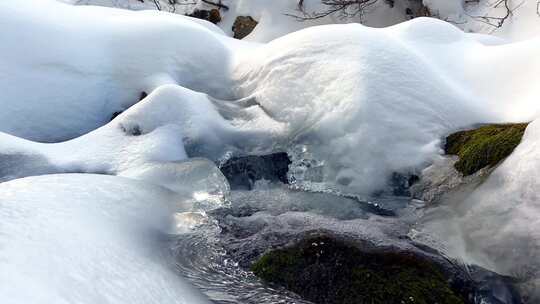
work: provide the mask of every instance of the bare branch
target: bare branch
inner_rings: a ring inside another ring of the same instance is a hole
[[[221,9],[228,10],[229,10],[229,7],[223,4],[221,0],[218,1],[217,3],[212,1],[206,0],[201,0],[202,2],[210,5],[215,6]]]
[[[375,4],[379,0],[321,0],[321,3],[328,7],[328,9],[322,12],[306,12],[304,4],[304,0],[300,0],[298,3],[298,11],[302,14],[298,15],[290,14],[285,14],[301,21],[312,20],[326,17],[330,15],[338,14],[341,19],[349,18],[357,16],[363,17],[362,16],[368,6]]]

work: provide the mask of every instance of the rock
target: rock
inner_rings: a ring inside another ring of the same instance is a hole
[[[420,180],[413,185],[409,190],[413,198],[422,200],[431,204],[440,202],[446,198],[450,198],[459,200],[459,196],[465,196],[469,194],[488,177],[495,168],[487,167],[483,168],[471,175],[465,176],[456,170],[455,165],[459,159],[457,156],[448,156],[437,160],[429,167],[422,171]]]
[[[485,167],[493,167],[510,155],[515,148],[520,142],[528,123],[521,123],[519,124],[496,124],[486,125],[475,129],[457,132],[450,135],[446,138],[445,151],[446,154],[455,155],[459,155],[459,161],[455,163],[455,168],[466,176],[472,174]]]
[[[220,12],[218,9],[212,9],[210,10],[198,10],[192,11],[194,12],[188,15],[188,16],[200,19],[206,20],[215,24],[219,23],[222,19]]]
[[[242,39],[249,35],[254,29],[257,26],[258,22],[251,17],[249,16],[238,16],[235,21],[233,25],[232,30],[234,34],[234,38],[241,39]]]
[[[113,120],[121,114],[123,113],[123,109],[122,111],[117,111],[112,114],[110,120],[111,121]],[[141,101],[149,95],[144,91],[142,91],[139,97],[139,102]]]
[[[519,124],[498,124],[484,125],[474,129],[457,132],[447,136],[444,149],[447,156],[435,161],[431,166],[422,171],[420,180],[410,188],[411,195],[415,198],[431,203],[436,203],[449,198],[457,201],[469,194],[484,181],[499,163],[509,156],[520,142],[526,128],[526,123]]]
[[[410,173],[408,174],[403,174],[396,172],[394,172],[391,177],[389,184],[392,191],[392,195],[399,196],[410,196],[411,194],[410,189],[413,185],[419,181],[419,176]]]
[[[366,243],[361,244],[345,241],[335,237],[323,234],[306,238],[290,246],[267,252],[252,265],[251,269],[258,276],[264,280],[284,287],[315,303],[390,303],[426,303],[454,304],[465,303],[521,303],[519,296],[509,283],[509,279],[473,266],[468,270],[462,269],[444,259],[433,258],[430,253],[422,254],[418,251],[401,251],[390,248],[378,248]],[[497,294],[492,294],[495,285]]]
[[[511,304],[522,303],[511,279],[472,265],[464,265],[425,245],[415,242],[409,236],[411,223],[394,217],[366,216],[358,213],[346,218],[341,212],[330,214],[311,207],[303,208],[297,201],[314,202],[316,207],[326,199],[330,207],[339,208],[343,205],[343,211],[354,213],[354,205],[345,205],[343,200],[316,197],[306,193],[300,198],[276,193],[276,201],[283,202],[269,208],[268,201],[275,200],[265,195],[243,197],[235,196],[235,192],[252,194],[263,190],[252,191],[232,191],[231,207],[210,212],[220,229],[217,243],[227,254],[227,258],[233,260],[243,269],[253,269],[258,276],[273,285],[278,285],[302,296],[307,300],[317,303],[401,303],[392,301],[403,295],[392,293],[400,289],[395,285],[404,286],[415,285],[418,289],[412,291],[435,297],[442,294],[462,301],[453,303]],[[376,271],[379,267],[384,272],[399,271],[391,267],[402,268],[406,275],[435,281],[437,293],[430,295],[426,290],[426,281],[419,282],[410,280],[402,284],[396,278],[402,279],[399,273],[394,272],[392,276],[377,275],[378,285],[369,287],[377,293],[373,301],[365,301],[356,289],[356,282],[367,283],[346,270],[360,264],[366,256],[369,262],[367,270]],[[260,260],[273,252],[290,252],[310,252],[309,259],[302,260],[294,259],[288,264],[275,266],[273,260]],[[327,251],[303,250],[322,239],[329,249],[328,256],[320,258]],[[447,303],[438,298],[428,298],[422,303]],[[380,259],[389,261],[388,265],[374,267]],[[410,262],[409,266],[403,268],[401,258]],[[378,297],[388,291],[391,295],[385,295],[382,301]],[[345,297],[349,295],[360,297],[355,299]],[[395,284],[386,289],[385,284]],[[287,276],[276,278],[271,275]]]
[[[276,182],[288,183],[287,175],[291,162],[287,154],[288,153],[275,153],[267,155],[234,157],[226,161],[220,168],[222,172],[229,182],[232,189],[244,189],[251,190],[257,180],[264,180]]]
[[[122,111],[118,111],[114,112],[111,116],[110,121],[111,121],[113,120],[121,114],[124,112]]]

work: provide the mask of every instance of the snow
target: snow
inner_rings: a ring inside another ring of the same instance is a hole
[[[379,1],[372,4],[362,16],[358,15],[346,18],[338,14],[332,14],[323,18],[309,19],[298,22],[298,17],[307,17],[298,9],[298,1],[284,0],[273,0],[269,6],[269,0],[223,0],[222,4],[226,5],[229,9],[220,9],[222,20],[218,25],[229,37],[233,35],[232,28],[237,16],[250,16],[260,23],[253,32],[243,40],[258,42],[268,42],[281,36],[309,27],[319,25],[341,23],[361,22],[366,25],[374,27],[383,27],[393,25],[407,20],[411,17],[406,13],[407,7],[416,12],[420,4],[409,0],[395,0],[393,7],[384,1]],[[139,0],[64,0],[65,2],[80,5],[95,5],[128,9],[133,10],[156,10],[153,1],[139,2]],[[195,9],[209,10],[217,8],[200,1],[181,1],[176,5],[171,5],[165,0],[159,1],[162,10],[182,14],[189,14]],[[303,0],[304,10],[307,14],[322,13],[326,11],[331,7],[322,4],[320,0]]]
[[[441,138],[453,131],[483,122],[535,121],[528,129],[523,143],[474,195],[459,205],[455,223],[441,229],[431,225],[432,232],[448,230],[448,242],[476,262],[507,274],[516,259],[533,265],[538,252],[536,178],[539,128],[540,37],[514,42],[480,34],[466,34],[454,25],[432,18],[421,18],[378,30],[358,24],[314,25],[345,21],[327,19],[299,24],[282,12],[295,12],[294,2],[281,0],[270,6],[264,0],[237,0],[219,28],[205,21],[157,11],[131,11],[91,6],[73,6],[50,0],[0,1],[0,92],[0,215],[0,296],[15,302],[204,303],[169,267],[157,245],[171,218],[184,219],[177,227],[190,226],[192,214],[223,205],[229,186],[212,162],[222,162],[232,155],[288,151],[293,160],[292,177],[301,187],[331,189],[366,197],[386,187],[391,174],[418,172],[441,157]],[[261,23],[244,42],[227,37],[235,15],[253,15]],[[536,20],[516,14],[500,36],[516,37],[520,24],[530,24],[524,37],[535,33]],[[425,1],[443,15],[457,11],[461,2]],[[30,285],[35,294],[14,292]],[[98,173],[118,176],[83,174],[57,175],[53,173]],[[316,9],[314,1],[306,1],[307,10]],[[314,174],[296,175],[304,169]],[[522,251],[511,249],[527,244]],[[122,112],[111,121],[114,112]],[[54,270],[65,266],[63,273]]]
[[[201,294],[182,280],[171,265],[165,242],[174,212],[190,210],[190,206],[178,201],[174,193],[163,188],[124,178],[84,174],[80,175],[70,174],[26,178],[0,184],[0,266],[0,297],[3,303],[184,303],[188,304],[209,303]]]
[[[467,262],[483,266],[503,274],[517,276],[531,286],[535,298],[530,303],[537,302],[540,298],[537,290],[540,265],[538,260],[540,239],[540,201],[537,194],[540,184],[537,174],[540,167],[540,120],[537,119],[528,126],[521,144],[515,150],[489,177],[484,183],[465,198],[453,199],[434,209],[423,223],[422,231],[429,233],[442,240],[451,256],[459,256]]]
[[[428,7],[431,13],[438,16],[442,16],[449,17],[453,15],[460,15],[463,13],[464,5],[464,0],[423,0],[423,4]]]
[[[239,94],[253,96],[271,117],[288,125],[287,135],[291,143],[306,146],[309,154],[325,163],[324,180],[344,192],[369,193],[381,186],[392,172],[406,173],[429,163],[440,154],[440,138],[454,130],[480,122],[527,120],[533,118],[538,109],[534,96],[538,96],[538,88],[531,85],[539,66],[533,54],[539,49],[538,40],[512,45],[499,45],[497,40],[475,35],[466,35],[451,25],[433,19],[419,18],[396,26],[384,29],[374,29],[356,25],[335,25],[309,28],[272,41],[254,55],[246,55],[235,71],[240,83]],[[505,78],[506,72],[514,76],[510,79]]]
[[[537,36],[540,32],[540,16],[538,12],[538,0],[508,1],[509,15],[504,2],[485,0],[474,1],[452,0],[423,0],[424,5],[428,8],[432,16],[436,17],[454,24],[467,32],[484,33],[492,34],[510,41],[519,41],[528,39]]]
[[[420,18],[388,28],[377,29],[355,24],[312,27],[281,37],[266,44],[239,42],[227,37],[216,27],[206,22],[176,15],[149,11],[135,12],[96,7],[70,6],[50,1],[56,16],[52,18],[8,1],[1,5],[14,13],[1,22],[24,27],[42,37],[52,34],[53,39],[38,56],[20,56],[14,33],[0,51],[11,59],[4,62],[6,70],[14,70],[0,86],[8,92],[0,125],[3,134],[0,155],[27,155],[19,175],[9,170],[11,178],[32,175],[32,165],[38,173],[83,172],[115,174],[150,162],[177,161],[190,157],[206,157],[219,162],[231,154],[262,153],[286,150],[300,163],[307,155],[322,163],[321,186],[349,193],[368,195],[384,187],[391,174],[414,172],[425,167],[440,155],[440,138],[452,131],[480,122],[523,121],[533,119],[539,110],[536,100],[540,88],[531,84],[538,80],[540,39],[510,44],[486,36],[465,34],[450,24],[434,19]],[[152,93],[104,126],[89,132],[107,121],[120,105],[135,104],[142,91]],[[58,34],[87,32],[67,47],[54,41]],[[84,135],[66,142],[42,144],[15,137],[41,141],[52,141],[69,138],[75,134]],[[89,28],[96,15],[105,19],[97,28]],[[96,88],[85,87],[93,78]],[[42,39],[27,39],[30,46]],[[55,83],[36,90],[49,80]],[[298,146],[304,147],[300,154],[294,152]],[[26,120],[20,120],[18,113],[24,113]],[[71,26],[57,28],[62,22]],[[9,65],[21,64],[18,70]]]
[[[365,9],[362,15],[357,15],[345,17],[337,13],[319,19],[297,22],[295,17],[304,17],[303,13],[298,10],[297,1],[283,0],[272,0],[272,5],[268,5],[268,0],[222,0],[222,3],[228,6],[230,10],[221,10],[222,21],[217,25],[226,33],[232,37],[232,26],[237,16],[251,16],[260,23],[253,33],[244,39],[252,41],[266,42],[292,32],[313,26],[328,24],[358,22],[371,27],[384,27],[394,25],[425,14],[451,23],[467,32],[490,34],[512,41],[524,40],[537,36],[540,31],[540,22],[537,0],[510,0],[508,3],[511,13],[499,27],[497,23],[508,13],[503,2],[488,0],[471,1],[457,0],[394,0],[390,3],[383,0],[376,1]],[[137,0],[58,0],[64,2],[82,5],[96,5],[134,10],[156,10],[153,1],[141,2]],[[159,1],[162,10],[173,12],[177,14],[189,14],[195,9],[211,9],[216,8],[199,0],[191,2],[186,0],[182,1],[175,5],[171,5],[167,0]],[[305,11],[309,14],[322,13],[328,10],[329,6],[322,5],[320,0],[304,0]]]
[[[143,100],[121,114],[108,124],[80,137],[60,143],[38,143],[0,132],[0,140],[3,144],[0,148],[0,181],[34,175],[52,173],[98,173],[122,175],[124,171],[136,172],[163,162],[183,161],[188,157],[187,148],[191,157],[202,156],[217,160],[229,151],[255,149],[260,146],[266,147],[271,146],[272,138],[268,133],[272,131],[266,118],[253,115],[264,115],[261,110],[250,113],[243,108],[221,109],[235,112],[228,120],[222,117],[208,96],[176,85],[164,85],[159,87]],[[279,123],[275,128],[280,129]]]
[[[2,110],[0,114],[0,131],[31,140],[45,142],[58,142],[82,135],[108,122],[114,112],[124,110],[138,101],[142,92],[150,92],[160,85],[173,83],[212,93],[217,96],[227,97],[228,85],[227,47],[221,40],[220,30],[208,23],[177,15],[159,13],[154,11],[132,12],[123,10],[97,7],[79,7],[67,5],[48,0],[40,1],[23,1],[9,0],[0,2],[2,37],[0,49],[0,73],[2,97]],[[195,53],[204,59],[204,65],[195,63],[190,55]],[[22,116],[25,122],[21,123]]]

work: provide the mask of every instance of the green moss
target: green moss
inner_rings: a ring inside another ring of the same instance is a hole
[[[292,247],[272,251],[266,254],[255,263],[252,268],[253,272],[262,279],[282,286],[296,293],[313,302],[317,303],[394,304],[410,303],[429,304],[460,304],[465,303],[459,294],[455,293],[436,264],[409,253],[385,252],[364,252],[359,249],[328,237],[317,237],[305,240]]]
[[[520,124],[495,124],[483,126],[479,128],[471,130],[456,132],[447,137],[446,142],[445,150],[447,154],[458,155],[460,159],[455,165],[455,168],[466,176],[470,175],[487,166],[494,166],[511,154],[514,149],[520,142],[528,123],[522,123]]]

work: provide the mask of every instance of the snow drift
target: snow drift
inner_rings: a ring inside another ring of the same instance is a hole
[[[182,16],[152,12],[134,12],[94,7],[78,7],[52,2],[37,2],[37,8],[53,10],[55,17],[36,13],[36,8],[7,0],[1,6],[4,28],[22,27],[22,31],[7,31],[7,43],[2,45],[2,70],[11,71],[0,85],[7,96],[2,99],[0,129],[5,133],[0,154],[33,155],[50,163],[62,173],[69,167],[84,167],[79,171],[116,173],[148,161],[172,161],[201,155],[218,161],[233,153],[264,153],[280,150],[289,151],[299,164],[306,158],[312,158],[324,165],[316,181],[344,192],[369,194],[384,187],[389,176],[395,172],[405,173],[422,168],[440,154],[439,139],[451,131],[479,122],[522,121],[533,119],[538,111],[537,98],[540,88],[531,84],[538,80],[540,39],[504,45],[500,40],[484,36],[466,34],[451,25],[435,19],[420,18],[389,28],[375,29],[356,24],[312,27],[263,44],[239,42],[225,36],[218,28],[206,22]],[[10,137],[16,136],[39,141],[54,141],[90,131],[110,118],[112,112],[137,101],[137,95],[171,83],[147,97],[142,102],[102,128],[71,141],[49,145],[41,145]],[[50,40],[36,56],[24,55],[18,42],[18,32],[34,35],[25,39],[29,47],[50,36]],[[57,40],[80,32],[88,33],[74,38],[74,43],[60,44]],[[95,28],[95,17],[106,19]],[[38,166],[41,173],[49,166]]]
[[[537,191],[540,186],[536,173],[540,168],[539,142],[540,138],[540,120],[537,119],[528,126],[521,143],[512,154],[491,174],[487,180],[471,193],[460,199],[448,198],[443,204],[432,209],[417,229],[422,233],[436,238],[445,246],[444,250],[451,256],[458,257],[469,263],[483,266],[503,274],[510,275],[518,278],[531,303],[536,303],[540,298],[538,291],[540,272],[540,264],[538,260],[540,239],[540,202]]]
[[[3,303],[182,303],[190,304],[209,303],[202,295],[181,279],[171,266],[172,262],[166,248],[166,235],[170,230],[173,212],[190,211],[190,206],[182,203],[174,193],[163,188],[124,178],[92,175],[49,175],[22,179],[0,184],[0,264],[0,297]]]
[[[174,181],[187,169],[178,163],[188,158],[203,156],[219,163],[234,154],[253,154],[287,150],[294,161],[291,179],[306,187],[319,187],[368,196],[384,188],[391,174],[419,171],[440,155],[440,139],[450,132],[480,122],[532,121],[538,118],[540,89],[540,38],[510,44],[492,37],[464,33],[448,23],[423,17],[390,28],[376,29],[356,24],[312,27],[263,43],[235,41],[209,23],[177,15],[153,12],[135,12],[95,7],[77,7],[50,1],[23,1],[9,0],[0,2],[0,93],[0,181],[32,175],[65,172],[105,173],[143,180],[143,184],[117,177],[71,175],[36,177],[4,183],[0,186],[0,232],[10,244],[0,246],[2,279],[16,285],[0,284],[0,291],[9,299],[14,286],[22,288],[23,280],[15,272],[14,264],[30,274],[40,299],[75,301],[88,296],[85,282],[101,273],[133,279],[133,285],[156,281],[148,293],[134,287],[133,302],[152,302],[166,288],[162,303],[182,299],[174,288],[182,284],[152,252],[157,238],[151,232],[167,218],[167,204],[173,197],[168,190],[189,192]],[[520,221],[537,212],[535,190],[537,122],[530,127],[523,145],[498,170],[474,199],[478,204],[464,218],[463,226],[473,238],[489,240],[477,243],[483,255],[500,250],[501,256],[491,256],[500,271],[507,271],[505,264],[511,241],[521,238],[537,246],[540,239]],[[113,302],[124,295],[125,287],[98,280],[96,288]],[[503,221],[498,236],[490,239],[485,228],[475,225],[476,217]],[[282,32],[272,32],[272,23],[261,22],[258,32],[279,36]],[[55,265],[67,261],[68,270],[49,279]],[[66,250],[62,259],[54,260],[55,244]],[[38,301],[29,294],[17,294],[19,301]],[[113,258],[100,264],[102,251],[111,253]],[[32,246],[41,246],[48,255],[39,257]],[[209,173],[218,170],[207,162],[204,166]],[[215,188],[216,193],[226,193],[227,186]],[[144,268],[140,278],[130,274]],[[500,197],[513,203],[502,206]],[[87,246],[92,243],[98,244],[97,251]],[[114,112],[124,111],[111,121]],[[49,239],[32,239],[42,234]],[[138,218],[150,214],[141,224]]]
[[[229,85],[227,74],[228,67],[227,58],[228,48],[221,42],[218,28],[186,17],[158,13],[153,11],[133,12],[107,8],[70,6],[52,1],[23,1],[9,0],[0,2],[2,37],[0,49],[0,73],[2,96],[0,116],[0,130],[19,137],[42,142],[56,142],[80,136],[104,124],[110,120],[114,112],[122,111],[138,101],[142,92],[149,92],[163,84],[176,83],[219,96],[227,96]],[[192,58],[194,53],[204,59],[204,64],[200,64]]]

